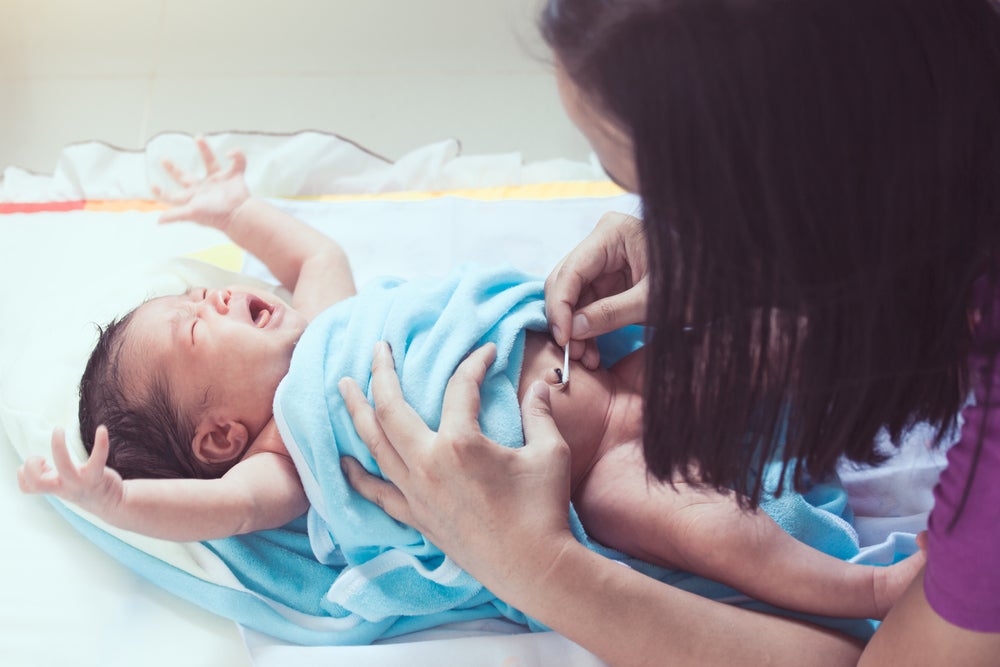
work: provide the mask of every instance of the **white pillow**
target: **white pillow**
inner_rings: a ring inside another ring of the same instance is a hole
[[[159,228],[150,214],[128,213],[100,217],[81,213],[50,220],[40,214],[29,219],[4,221],[16,242],[0,252],[6,287],[0,312],[5,320],[0,328],[0,446],[13,446],[22,459],[35,455],[50,457],[50,437],[53,426],[65,427],[71,454],[78,460],[86,460],[77,422],[78,386],[82,372],[97,337],[97,325],[123,315],[149,297],[182,292],[192,286],[220,286],[245,283],[272,290],[274,285],[194,259],[174,258],[217,245],[224,237],[213,231],[191,225]],[[66,507],[120,539],[199,578],[219,581],[218,560],[202,545],[167,542],[112,528],[66,503]],[[85,223],[79,216],[91,217]]]

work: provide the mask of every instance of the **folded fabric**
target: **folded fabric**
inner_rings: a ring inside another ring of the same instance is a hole
[[[274,402],[275,420],[301,477],[311,504],[307,519],[309,539],[315,558],[333,573],[333,579],[317,604],[322,613],[339,621],[341,643],[365,643],[405,631],[458,620],[503,616],[541,630],[542,626],[494,596],[419,533],[399,523],[355,492],[342,474],[339,457],[351,455],[375,475],[381,472],[356,432],[336,385],[342,377],[352,377],[369,396],[374,343],[383,339],[390,344],[404,397],[432,429],[438,426],[445,387],[454,370],[470,351],[490,341],[497,346],[497,356],[482,384],[480,426],[488,437],[508,447],[523,445],[517,392],[526,330],[546,330],[542,283],[507,267],[487,269],[467,265],[444,279],[382,280],[324,312],[311,323],[296,346],[289,372],[280,384]],[[794,535],[801,534],[814,546],[845,559],[857,554],[857,542],[848,522],[833,513],[846,511],[846,502],[838,501],[836,487],[821,487],[828,509],[818,508],[796,493],[766,498],[762,506]],[[571,525],[577,538],[588,547],[668,583],[707,596],[774,611],[769,606],[748,600],[729,588],[689,574],[666,570],[628,557],[590,541],[571,507]],[[631,328],[602,341],[602,350],[616,349],[620,356],[641,344],[641,330]],[[860,637],[871,632],[870,623],[849,621],[837,626]],[[288,563],[259,564],[279,569]]]

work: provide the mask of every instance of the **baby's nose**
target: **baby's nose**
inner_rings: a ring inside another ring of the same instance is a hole
[[[208,292],[204,301],[204,305],[213,310],[219,314],[224,315],[228,314],[229,310],[229,303],[231,296],[230,290],[222,289],[216,289]]]

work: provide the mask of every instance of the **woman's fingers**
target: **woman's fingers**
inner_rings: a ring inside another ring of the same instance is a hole
[[[521,408],[522,416],[522,426],[525,438],[525,448],[556,448],[565,449],[568,456],[569,449],[551,414],[550,393],[549,387],[544,381],[534,381],[523,399]]]
[[[600,274],[605,265],[606,256],[589,236],[567,256],[563,259],[546,280],[544,289],[545,311],[554,338],[559,345],[565,345],[571,336],[573,312],[590,282]]]
[[[395,519],[412,526],[412,518],[409,506],[404,496],[396,486],[367,472],[357,460],[351,457],[341,457],[341,467],[351,486],[362,496],[378,506]]]
[[[380,423],[380,419],[355,381],[346,377],[339,380],[338,387],[358,434],[366,445],[385,477],[391,480],[406,481],[409,472],[406,463],[387,436]],[[341,467],[349,483],[360,495],[381,508],[396,520],[413,526],[412,515],[406,498],[394,484],[370,474],[354,457],[341,457]],[[373,362],[373,380],[377,368],[384,377],[383,382],[389,385],[376,400],[402,400],[401,392],[397,398],[398,381],[392,368],[390,354],[388,362],[384,359]],[[376,359],[379,354],[379,345],[376,349]],[[426,430],[422,420],[419,424]]]
[[[355,381],[350,378],[343,378],[338,382],[338,387],[351,417],[356,431],[366,445],[385,476],[392,480],[403,480],[408,472],[407,465],[386,435],[380,424],[375,412]]]
[[[603,216],[593,231],[578,244],[559,264],[545,282],[545,303],[547,316],[558,344],[564,344],[571,337],[573,314],[580,305],[594,299],[588,296],[595,284],[600,282],[603,276],[619,271],[627,264],[627,260],[618,249],[623,244],[622,237],[630,217],[620,213],[610,212]]]
[[[648,281],[642,280],[637,284],[622,292],[598,299],[577,310],[572,318],[572,338],[577,339],[591,338],[646,320],[646,307],[648,299]]]
[[[645,319],[647,290],[644,286],[636,289],[647,275],[645,235],[641,220],[622,213],[610,212],[605,214],[592,232],[560,262],[545,282],[545,304],[551,330],[557,343],[564,344],[571,338],[590,338]],[[581,307],[588,308],[581,313]]]
[[[375,404],[375,417],[388,443],[388,448],[395,450],[405,463],[411,453],[409,450],[434,435],[423,420],[404,398],[389,345],[381,340],[375,347],[372,369],[371,389]]]
[[[490,366],[496,358],[496,346],[490,342],[471,352],[459,365],[447,384],[443,399],[440,432],[448,434],[466,436],[470,434],[478,435],[480,431],[478,420],[480,408],[480,391],[482,383]]]

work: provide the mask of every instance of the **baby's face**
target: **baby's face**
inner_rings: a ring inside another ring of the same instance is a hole
[[[234,286],[221,289],[193,288],[182,295],[162,297],[148,301],[135,311],[129,329],[129,365],[142,385],[157,372],[165,374],[175,405],[185,411],[224,407],[236,419],[245,420],[250,427],[262,426],[271,417],[273,396],[278,383],[288,370],[293,349],[307,324],[306,318],[273,294],[244,286]]]

